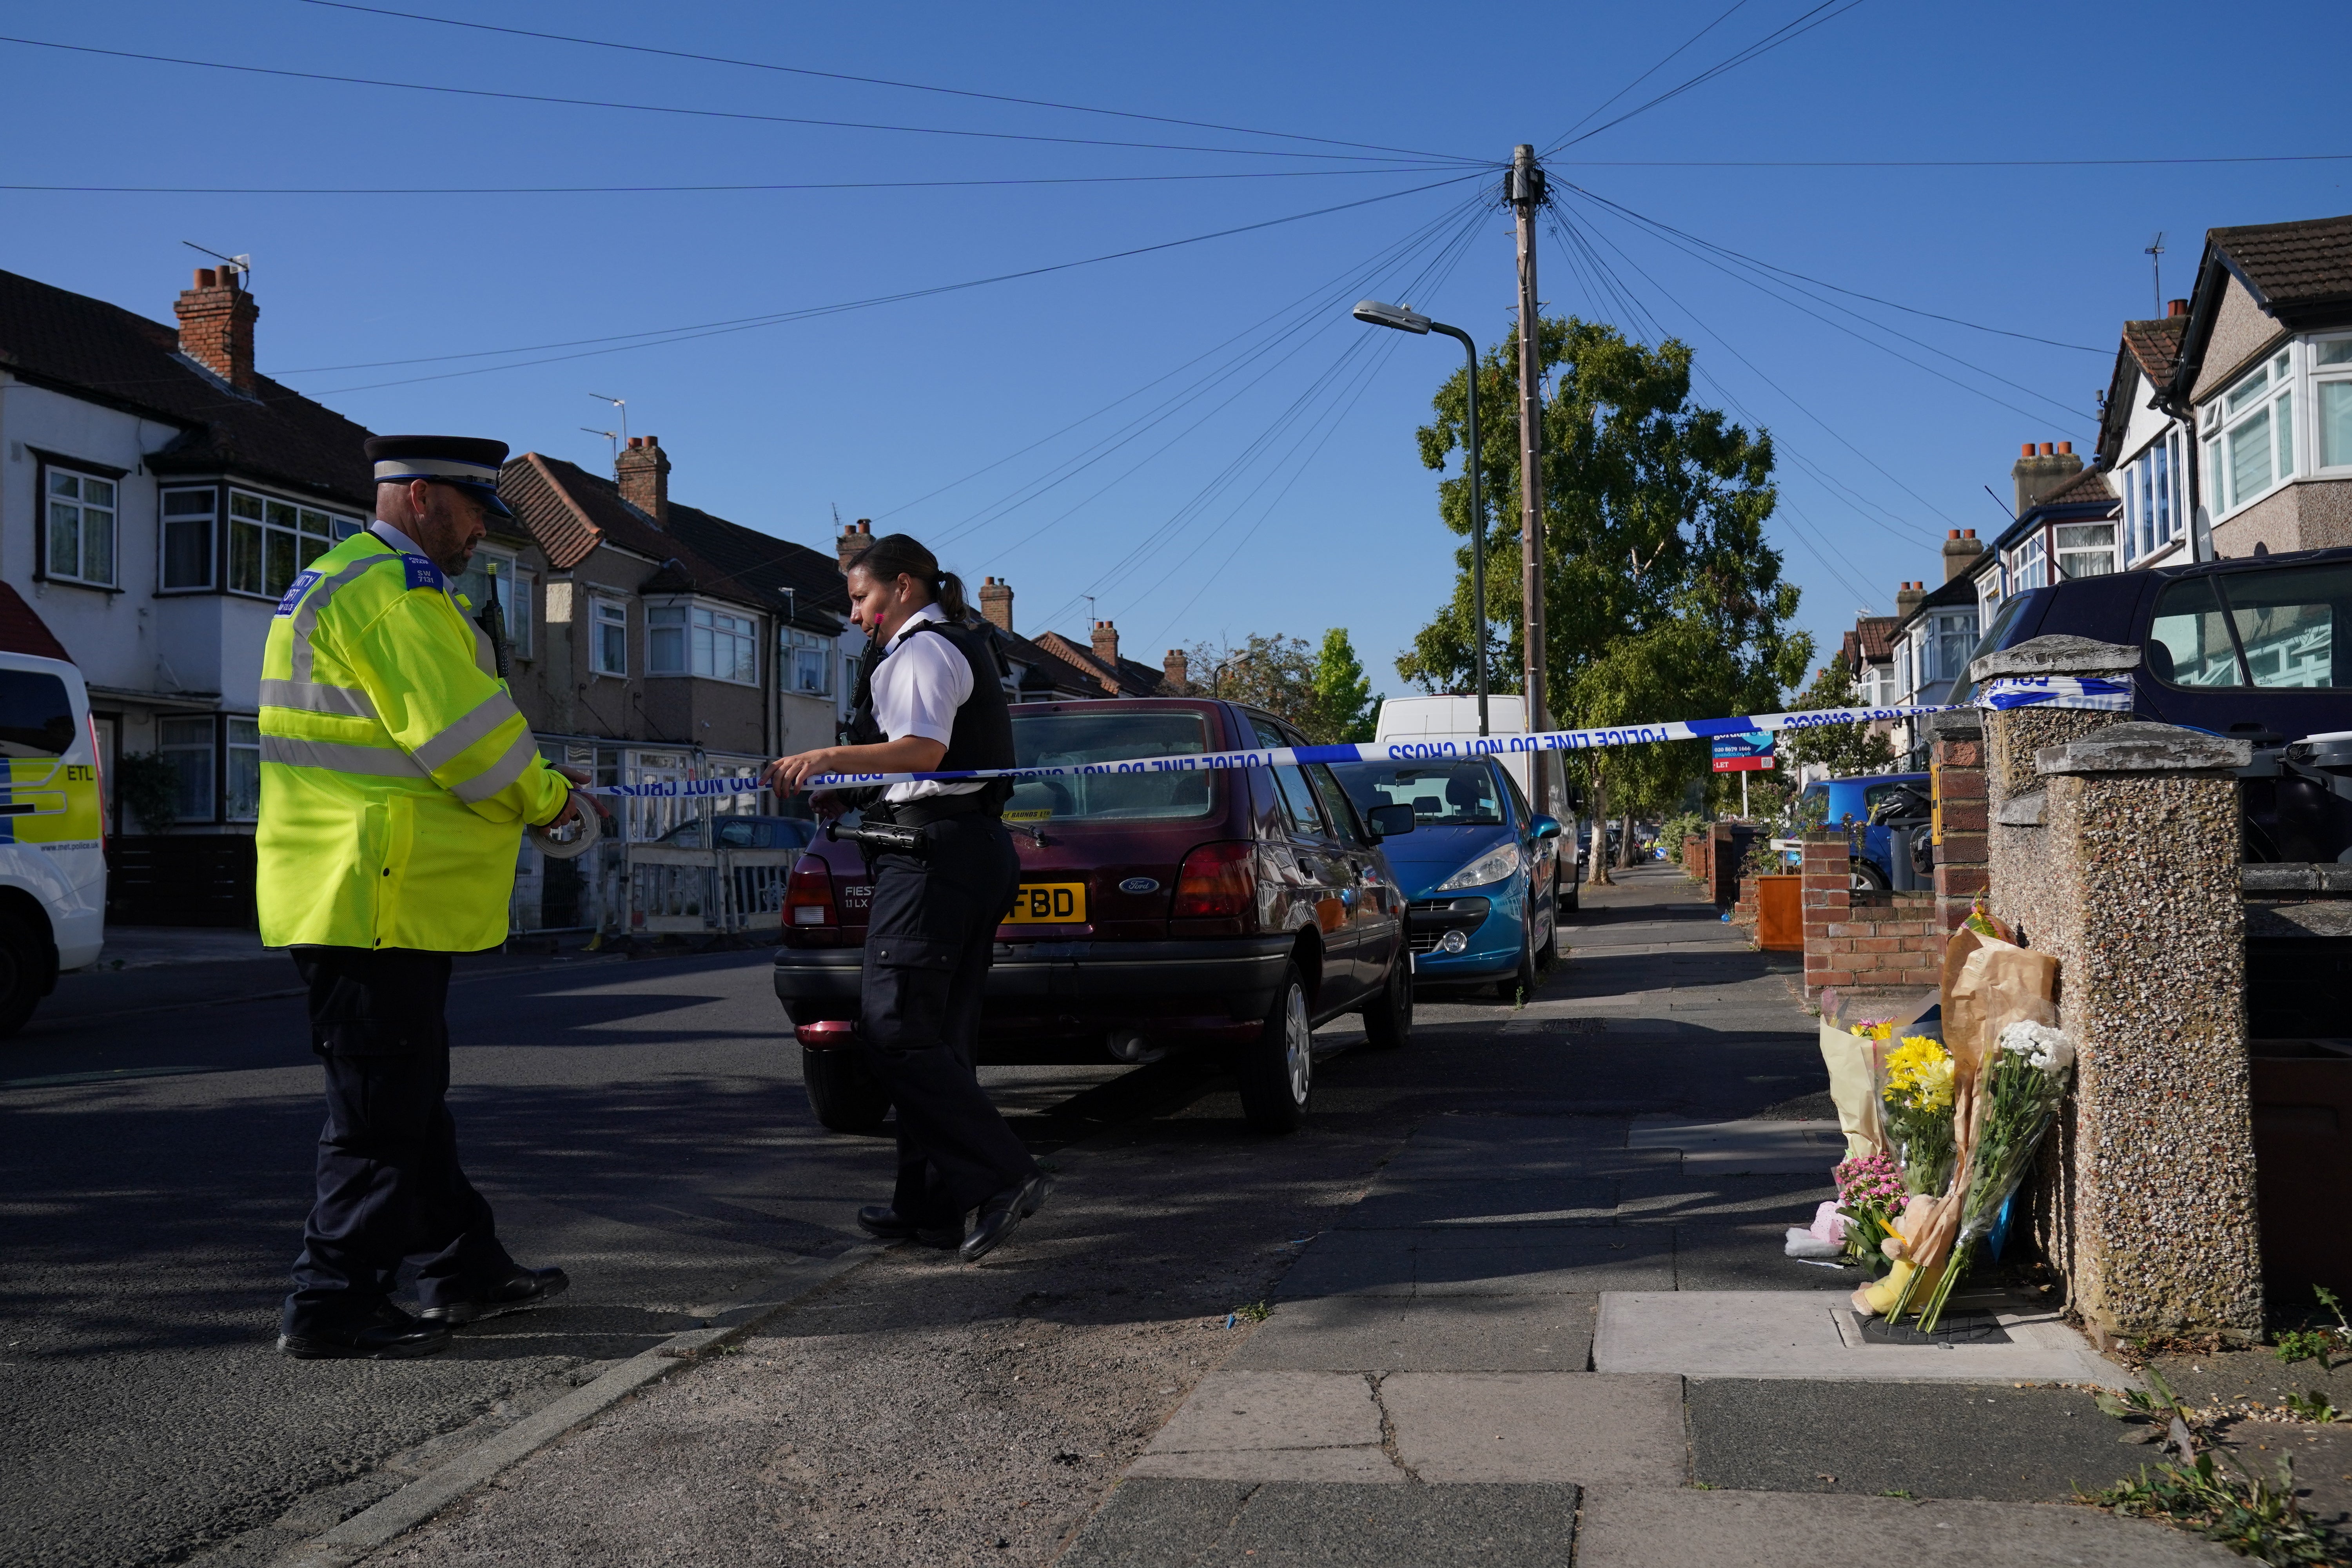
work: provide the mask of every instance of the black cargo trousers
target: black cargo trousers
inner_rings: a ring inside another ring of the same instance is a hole
[[[453,956],[446,952],[307,946],[291,950],[308,992],[314,1049],[325,1069],[327,1116],[317,1145],[314,1197],[281,1322],[285,1333],[342,1332],[368,1323],[388,1300],[404,1264],[415,1267],[421,1307],[450,1305],[518,1267],[497,1238],[492,1212],[458,1164],[455,1123],[445,1103],[451,1068],[446,1011]]]
[[[949,816],[922,826],[923,855],[879,855],[863,959],[859,1037],[870,1068],[888,1090],[897,1116],[898,1166],[892,1207],[902,1219],[925,1226],[953,1226],[983,1200],[1036,1175],[1039,1167],[978,1085],[974,1065],[985,974],[992,960],[994,932],[1018,889],[1019,863],[1006,828],[994,815]]]

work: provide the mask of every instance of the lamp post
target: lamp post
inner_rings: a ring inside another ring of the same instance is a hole
[[[1462,342],[1467,358],[1465,462],[1473,546],[1472,578],[1475,684],[1480,737],[1489,734],[1485,582],[1484,514],[1480,490],[1479,447],[1476,390],[1476,349],[1468,333],[1398,306],[1367,299],[1355,305],[1352,313],[1360,321],[1422,335],[1435,331]]]

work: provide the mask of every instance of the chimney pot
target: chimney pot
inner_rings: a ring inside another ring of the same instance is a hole
[[[2039,454],[2045,457],[2053,455],[2053,443],[2044,442],[2040,444]]]
[[[2030,441],[2022,444],[2021,456],[2025,458],[2031,458],[2035,456],[2035,444]]]
[[[195,268],[194,287],[197,289],[210,289],[216,286],[216,275],[215,269],[207,268]]]
[[[660,449],[656,437],[631,437],[629,446],[615,464],[615,479],[624,499],[652,518],[656,527],[667,527],[668,503],[667,482],[672,465],[667,454]]]
[[[2058,452],[2063,455],[2071,455],[2073,451],[2072,440],[2058,442]]]
[[[2184,317],[2189,314],[2189,301],[2185,299],[2176,299],[2168,302],[2168,317]]]

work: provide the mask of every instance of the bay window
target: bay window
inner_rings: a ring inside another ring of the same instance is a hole
[[[2313,393],[2317,466],[2324,468],[2352,468],[2352,336],[2319,340],[2313,343]]]
[[[295,576],[338,542],[349,537],[362,526],[357,520],[334,515],[290,501],[233,489],[229,493],[228,588],[234,592],[276,598],[282,595]]]
[[[2008,573],[2018,592],[2048,585],[2043,537],[2038,531],[2021,542],[2011,553],[2008,565]]]
[[[649,605],[647,612],[647,671],[654,675],[688,675],[754,686],[759,680],[756,622],[751,617],[699,605]]]
[[[795,628],[786,628],[785,646],[788,654],[787,689],[801,695],[827,696],[832,690],[831,670],[834,639]]]
[[[2180,429],[2170,429],[2121,469],[2126,561],[2136,561],[2169,546],[2187,532],[2186,461],[2187,437]]]
[[[2294,432],[2293,349],[2283,349],[2242,378],[2204,412],[2205,447],[2210,491],[2216,500],[2216,517],[2242,509],[2292,477],[2294,471]]]
[[[161,717],[156,721],[158,731],[157,753],[173,770],[174,776],[174,813],[181,822],[209,822],[215,819],[215,720],[209,714],[191,717]]]
[[[231,717],[226,721],[226,818],[236,823],[257,821],[260,778],[260,757],[257,719]]]
[[[2053,532],[2060,581],[2113,573],[2117,570],[2115,551],[2116,526],[2111,521],[2079,523],[2057,523]]]
[[[208,488],[163,490],[161,497],[160,586],[165,590],[210,588],[213,584],[215,530],[219,504],[217,489]]]

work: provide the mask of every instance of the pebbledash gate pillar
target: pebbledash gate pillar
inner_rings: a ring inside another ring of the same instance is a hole
[[[2128,713],[2036,706],[1989,711],[1984,719],[1990,813],[1990,906],[2030,946],[2059,959],[2058,1009],[2079,1054],[2074,1095],[2043,1150],[2034,1197],[2034,1230],[2086,1327],[2099,1339],[2216,1333],[2241,1342],[2260,1336],[2263,1309],[2247,1046],[2237,769],[2248,762],[2249,743],[2166,725],[2134,722]],[[2008,674],[2124,675],[2139,664],[2138,650],[2063,638],[2071,647],[2022,647],[1977,662],[1976,679]]]

